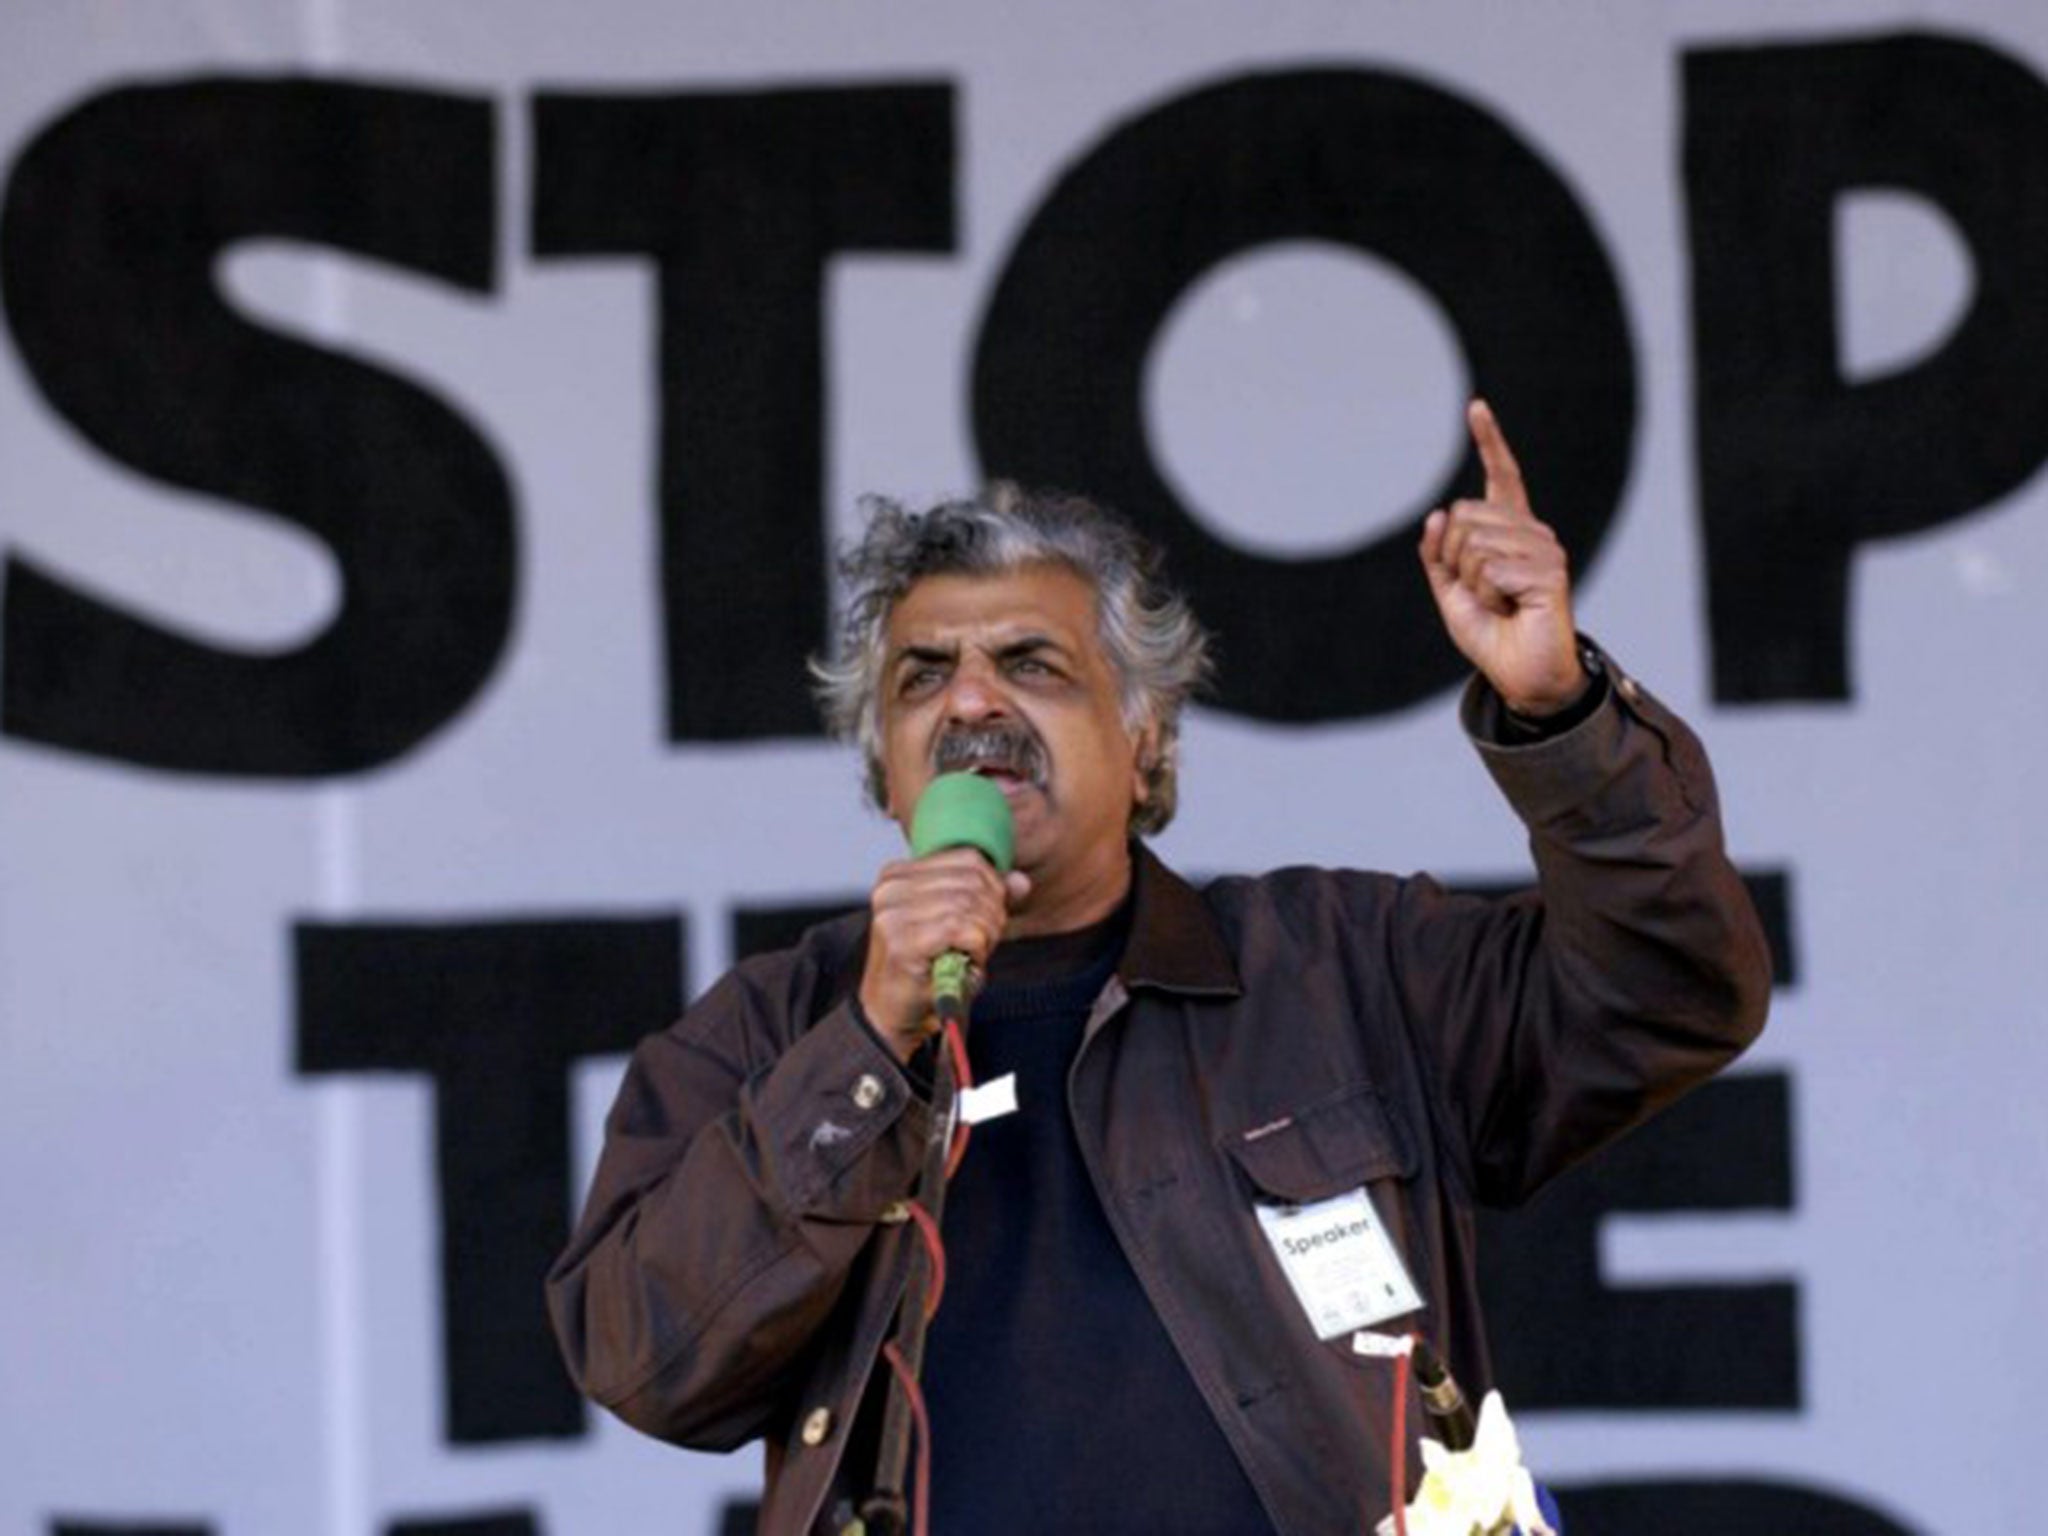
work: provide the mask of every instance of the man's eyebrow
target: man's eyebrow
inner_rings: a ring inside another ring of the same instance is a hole
[[[1051,651],[1064,656],[1067,650],[1058,640],[1047,634],[1033,632],[1005,642],[994,648],[994,654],[1000,659],[1012,659],[1043,651]]]
[[[923,662],[941,662],[955,660],[958,654],[957,644],[912,644],[901,646],[888,660],[888,667],[893,670],[910,661]]]

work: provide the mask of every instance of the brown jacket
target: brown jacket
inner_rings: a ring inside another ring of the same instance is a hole
[[[1468,690],[1464,717],[1490,770],[1529,830],[1542,889],[1503,902],[1451,895],[1427,879],[1302,868],[1192,888],[1139,848],[1131,940],[1092,1014],[1068,1084],[1078,1143],[1117,1236],[1192,1376],[1280,1531],[1295,1536],[1356,1532],[1361,1506],[1386,1506],[1389,1368],[1316,1339],[1257,1226],[1254,1202],[1306,1203],[1365,1186],[1427,1304],[1417,1319],[1474,1391],[1487,1375],[1471,1240],[1473,1203],[1511,1203],[1729,1062],[1761,1029],[1770,983],[1762,931],[1723,849],[1711,773],[1693,734],[1612,665],[1610,698],[1569,733],[1524,747],[1494,746],[1491,693]],[[794,949],[741,963],[669,1030],[641,1044],[617,1098],[584,1220],[549,1280],[550,1304],[571,1370],[583,1391],[649,1435],[709,1450],[768,1440],[765,1536],[835,1529],[834,1511],[871,1473],[874,1366],[910,1261],[911,1229],[887,1219],[911,1186],[932,1120],[910,1081],[850,1008],[865,939],[864,913],[814,928]]]

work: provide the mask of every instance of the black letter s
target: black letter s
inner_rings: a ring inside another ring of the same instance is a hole
[[[358,253],[474,291],[491,290],[495,231],[493,110],[487,101],[322,81],[210,79],[118,89],[93,97],[46,128],[19,157],[0,217],[0,296],[22,358],[52,407],[102,452],[149,477],[288,519],[328,545],[340,567],[344,598],[332,624],[303,647],[275,656],[223,650],[161,629],[14,559],[7,561],[0,726],[9,735],[146,767],[298,779],[359,771],[390,761],[431,734],[475,694],[499,656],[511,622],[515,552],[511,489],[490,447],[449,405],[399,376],[252,325],[223,302],[212,273],[223,251],[254,236],[296,239]]]

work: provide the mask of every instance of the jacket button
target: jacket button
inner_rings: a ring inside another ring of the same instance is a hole
[[[909,1202],[904,1200],[896,1200],[888,1203],[879,1214],[879,1223],[889,1225],[902,1224],[910,1219],[910,1211]]]
[[[872,1110],[883,1101],[886,1091],[880,1079],[872,1074],[863,1074],[856,1082],[851,1093],[855,1106],[864,1111]]]
[[[806,1415],[800,1430],[800,1439],[805,1446],[814,1447],[821,1445],[829,1436],[832,1426],[832,1414],[828,1407],[819,1406]]]

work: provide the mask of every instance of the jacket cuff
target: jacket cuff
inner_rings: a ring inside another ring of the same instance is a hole
[[[1578,657],[1587,678],[1587,686],[1580,696],[1557,713],[1537,718],[1516,713],[1482,675],[1474,674],[1468,681],[1460,706],[1461,723],[1475,742],[1506,748],[1529,746],[1560,737],[1597,713],[1613,689],[1610,680],[1611,662],[1597,644],[1581,634],[1575,638]]]
[[[754,1123],[772,1139],[783,1192],[791,1210],[799,1216],[858,1221],[877,1219],[884,1207],[906,1195],[920,1171],[933,1117],[892,1053],[847,1003],[840,1003],[803,1034],[769,1072],[751,1082],[744,1091]]]
[[[1682,724],[1595,642],[1581,636],[1581,659],[1602,690],[1597,702],[1584,717],[1548,736],[1519,742],[1502,728],[1506,707],[1492,687],[1477,675],[1468,683],[1460,707],[1460,719],[1486,767],[1519,816],[1533,829],[1586,820],[1589,806],[1627,774],[1634,760],[1663,761],[1685,802],[1697,811],[1711,803],[1712,792],[1703,758]]]

